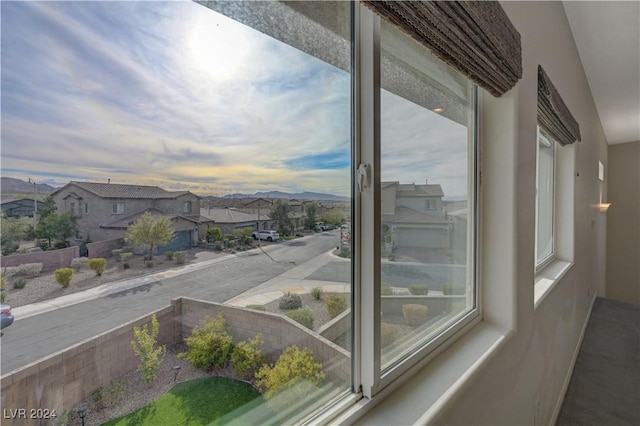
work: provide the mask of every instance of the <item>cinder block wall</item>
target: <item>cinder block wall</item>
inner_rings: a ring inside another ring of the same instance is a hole
[[[114,239],[96,242],[87,244],[88,254],[88,258],[110,258],[112,255],[112,250],[122,248],[124,245],[124,240],[125,239],[121,238]]]
[[[2,267],[12,267],[29,263],[43,263],[43,272],[49,272],[61,267],[69,267],[73,258],[79,257],[79,246],[73,246],[67,248],[56,250],[23,254],[18,254],[2,257]]]
[[[80,401],[90,396],[93,392],[125,374],[137,368],[139,360],[134,353],[130,343],[134,339],[133,328],[150,322],[153,313],[120,327],[116,328],[13,372],[8,373],[1,378],[1,411],[8,414],[11,410],[26,409],[27,417],[30,409],[55,409],[58,416]],[[158,340],[160,344],[171,345],[180,341],[180,300],[178,298],[168,307],[155,311],[160,324]],[[2,425],[32,425],[49,424],[36,419],[6,418],[12,416],[8,415],[2,417]]]
[[[348,383],[350,379],[350,355],[348,351],[288,318],[278,315],[246,308],[234,307],[211,302],[182,298],[182,337],[189,337],[194,327],[203,325],[207,316],[214,317],[222,313],[232,331],[235,342],[239,341],[254,338],[257,333],[262,333],[264,337],[264,351],[268,358],[269,362],[275,362],[284,348],[294,344],[301,348],[309,348],[315,353],[317,361],[321,362],[329,380],[341,385]]]

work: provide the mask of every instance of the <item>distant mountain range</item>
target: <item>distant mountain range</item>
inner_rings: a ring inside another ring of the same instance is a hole
[[[331,194],[310,192],[294,193],[289,193],[278,191],[270,191],[268,192],[257,192],[253,194],[246,194],[238,193],[226,195],[222,198],[262,198],[285,199],[293,199],[319,201],[326,201],[349,202],[350,198]]]
[[[3,195],[8,194],[34,194],[34,184],[23,180],[9,177],[1,177],[1,185],[0,190]],[[35,184],[35,191],[38,195],[49,194],[58,188],[56,188],[47,184]]]

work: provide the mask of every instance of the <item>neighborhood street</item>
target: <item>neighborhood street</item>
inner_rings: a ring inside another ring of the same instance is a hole
[[[182,296],[217,302],[224,302],[264,282],[272,279],[299,265],[325,253],[337,246],[339,237],[335,232],[318,234],[269,246],[265,252],[256,249],[249,252],[240,252],[236,255],[229,255],[206,267],[178,274],[167,273],[165,278],[150,281],[140,286],[24,318],[17,316],[14,324],[5,330],[1,341],[1,373],[6,373],[144,315],[159,308],[169,305],[171,299]],[[330,281],[337,277],[331,276]]]

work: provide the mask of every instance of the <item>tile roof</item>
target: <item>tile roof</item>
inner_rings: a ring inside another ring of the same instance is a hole
[[[168,191],[156,186],[134,185],[122,184],[104,183],[84,182],[72,181],[67,185],[74,185],[94,194],[102,198],[123,199],[174,199],[186,194],[190,194],[190,191]]]
[[[233,223],[256,222],[258,221],[258,214],[245,212],[232,208],[202,208],[200,211],[200,215],[215,222],[222,223]],[[271,218],[263,213],[260,213],[260,220],[271,220]]]

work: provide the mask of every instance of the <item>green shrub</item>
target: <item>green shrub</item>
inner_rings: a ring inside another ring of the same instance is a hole
[[[159,331],[159,323],[155,314],[153,314],[151,320],[151,330],[148,330],[148,324],[138,327],[133,328],[135,340],[131,340],[131,345],[135,353],[140,359],[140,363],[137,370],[141,372],[144,380],[149,385],[154,381],[161,366],[162,358],[165,352],[165,346],[156,347],[157,343],[157,338]]]
[[[350,247],[346,246],[344,246],[340,251],[338,255],[339,256],[343,258],[350,258],[351,256],[351,252]]]
[[[323,295],[323,291],[321,287],[314,287],[311,291],[312,297],[316,300],[321,300]]]
[[[13,288],[17,289],[21,289],[25,287],[27,283],[27,281],[25,278],[21,278],[14,281],[13,286]]]
[[[221,251],[222,249],[222,243],[220,241],[216,241],[214,245],[214,249],[217,251]]]
[[[340,295],[333,294],[335,295],[330,295],[326,298],[327,310],[331,318],[334,318],[347,309],[347,299],[345,295],[339,294]]]
[[[297,322],[309,329],[313,330],[314,320],[314,313],[307,309],[300,309],[296,310],[290,311],[286,313],[287,316]]]
[[[292,393],[287,400],[290,403],[303,398],[312,390],[313,386],[318,385],[325,379],[325,375],[322,369],[322,365],[315,360],[313,352],[307,348],[301,350],[295,344],[286,348],[273,366],[265,365],[256,373],[257,385],[264,390],[264,397],[268,399],[272,398],[281,392],[291,389]]]
[[[127,379],[119,379],[112,382],[108,385],[96,391],[93,397],[94,401],[98,406],[101,409],[107,408],[112,406],[119,402],[122,397],[125,393],[128,385]]]
[[[112,250],[112,256],[117,260],[115,261],[120,262],[123,251],[122,249],[116,249]]]
[[[212,368],[219,368],[227,363],[233,348],[232,342],[232,338],[227,329],[227,323],[222,313],[215,318],[207,317],[206,321],[202,328],[194,328],[191,336],[184,340],[189,349],[177,356],[189,361],[193,367],[203,369]]]
[[[381,295],[384,296],[389,295],[393,295],[393,290],[391,286],[384,284],[383,284],[381,288]]]
[[[247,308],[260,311],[266,311],[266,309],[265,305],[257,304],[251,304],[246,306],[246,308]]]
[[[207,234],[207,241],[211,242],[216,241],[218,241],[222,239],[222,232],[220,228],[216,227],[213,227],[208,229]]]
[[[133,253],[131,252],[123,252],[120,256],[121,261],[124,269],[128,269],[130,267],[130,263],[132,256],[133,258]]]
[[[391,261],[395,261],[396,257],[397,256],[393,253],[392,253],[388,255],[388,260]]]
[[[463,294],[463,292],[457,291],[456,290],[454,283],[448,282],[449,283],[444,283],[442,286],[442,291],[444,295],[445,295]],[[459,286],[463,288],[465,286]]]
[[[6,273],[6,268],[5,266],[0,274],[0,302],[4,303],[6,299],[6,287],[8,280]]]
[[[133,247],[128,245],[126,245],[122,247],[123,254],[124,253],[132,253],[133,251]]]
[[[165,260],[166,260],[170,261],[174,259],[174,252],[172,251],[169,251],[165,252]]]
[[[382,347],[386,347],[396,341],[400,335],[400,327],[394,324],[381,323],[381,343]]]
[[[174,254],[175,262],[180,265],[185,264],[186,262],[186,252],[184,251],[175,251]]]
[[[93,258],[88,260],[88,264],[89,268],[95,272],[96,276],[101,276],[105,269],[106,269],[107,261],[105,258]]]
[[[287,293],[280,298],[278,305],[280,309],[292,310],[293,309],[298,309],[302,307],[302,303],[301,296],[295,293]]]
[[[56,270],[55,269],[54,275],[57,282],[65,288],[67,288],[70,284],[72,279],[73,273],[73,269],[69,268],[60,268]]]
[[[417,326],[425,323],[428,313],[428,307],[423,305],[417,304],[406,304],[402,306],[402,310],[405,321],[409,326]]]
[[[231,355],[231,363],[237,375],[243,377],[249,377],[253,376],[260,366],[265,362],[265,358],[262,352],[262,348],[264,344],[264,338],[262,333],[258,333],[254,338],[248,341],[244,341],[240,342],[235,346]]]
[[[429,286],[427,285],[409,285],[409,290],[412,295],[428,295],[429,291]]]
[[[148,268],[152,268],[154,265],[154,264],[153,260],[146,260],[145,262],[145,266]]]

